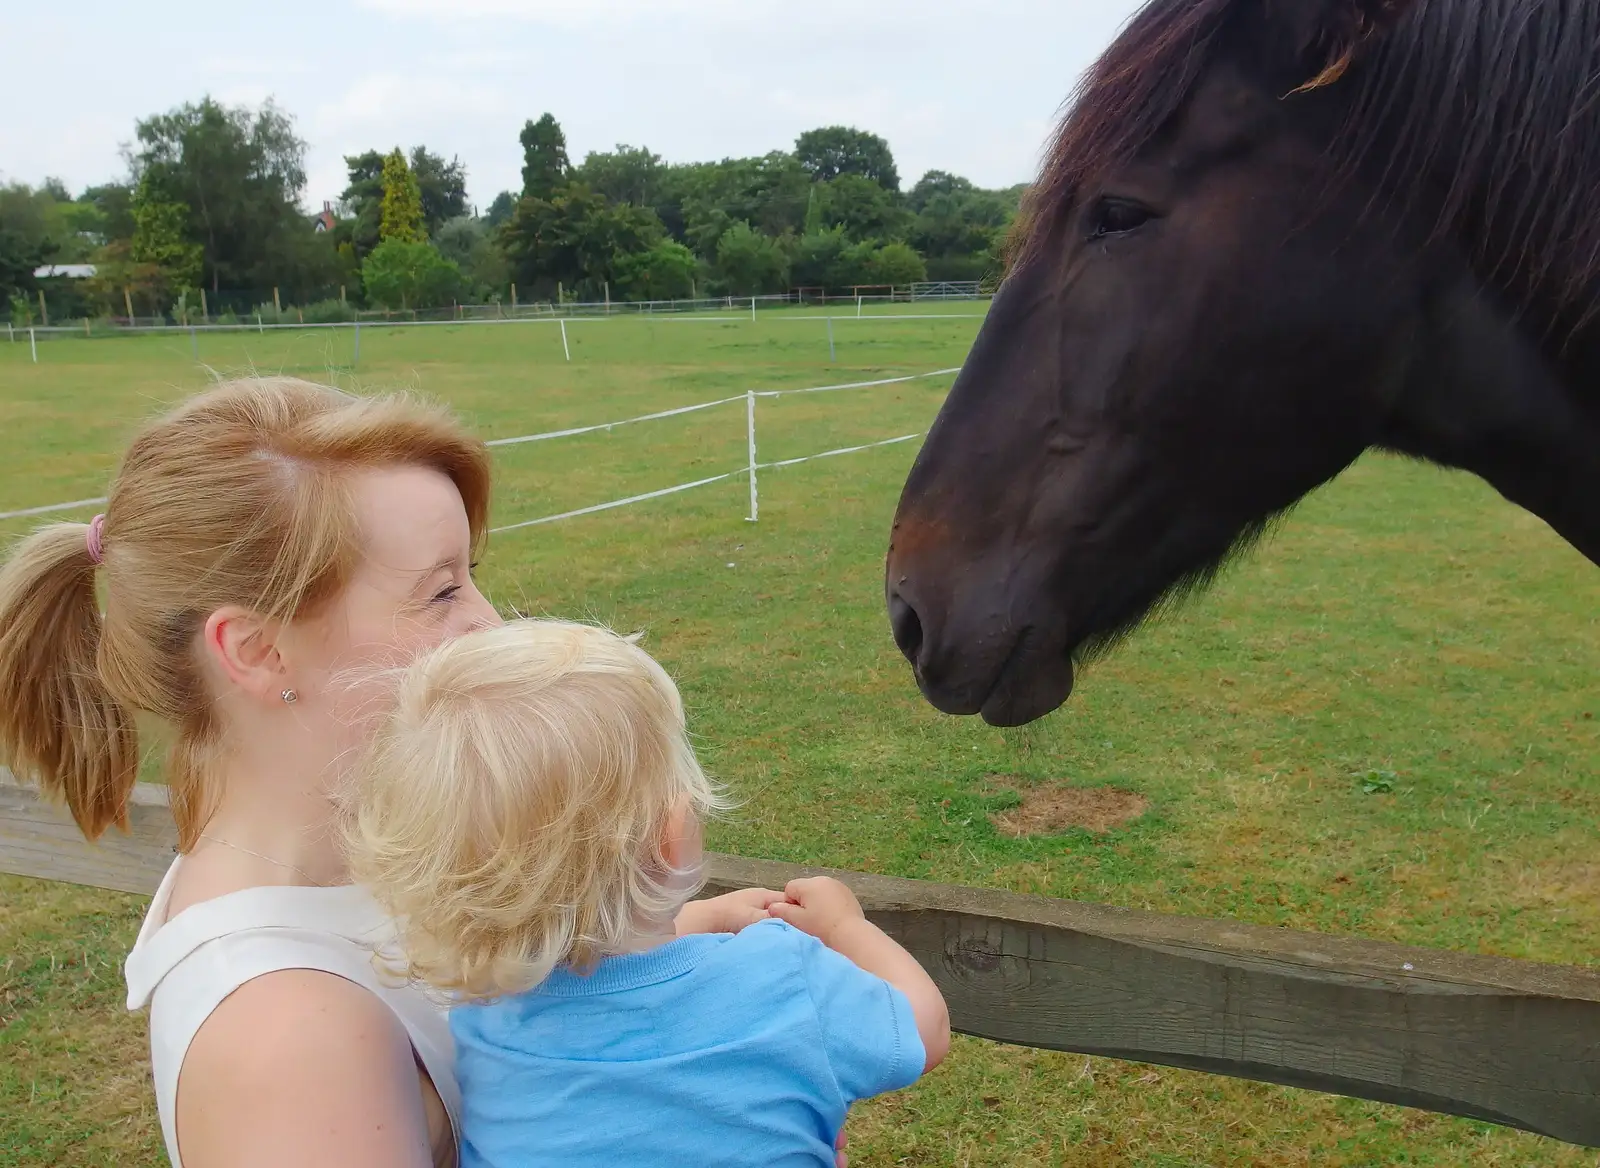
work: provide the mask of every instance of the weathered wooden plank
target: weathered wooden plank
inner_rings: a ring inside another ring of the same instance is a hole
[[[1273,929],[717,855],[707,858],[711,891],[758,885],[777,887],[800,875],[827,873],[850,883],[873,918],[917,955],[942,986],[957,1030],[1009,1043],[1129,1059],[1321,1090],[1502,1123],[1588,1146],[1600,1146],[1600,972]],[[0,871],[145,893],[152,890],[172,857],[172,830],[161,788],[139,789],[128,834],[112,832],[96,846],[84,842],[63,812],[0,776]]]
[[[165,788],[140,783],[134,793],[128,834],[113,829],[97,844],[88,844],[64,809],[44,803],[34,789],[21,785],[0,769],[0,872],[151,895],[174,857],[175,828],[168,810]]]
[[[1514,1126],[1586,1146],[1600,1146],[1600,971],[1385,944],[866,875],[829,872],[851,884],[875,920],[916,955],[942,987],[958,1031],[1004,1042],[1149,1062],[1395,1103]],[[712,891],[790,880],[799,871],[792,866],[718,856]]]

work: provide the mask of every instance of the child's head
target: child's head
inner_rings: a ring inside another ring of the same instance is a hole
[[[671,917],[699,889],[699,819],[721,808],[720,793],[701,771],[686,737],[681,699],[667,672],[630,640],[599,628],[564,622],[524,620],[464,635],[419,658],[400,678],[393,707],[356,773],[346,837],[352,872],[399,921],[409,975],[442,989],[481,999],[533,988],[559,963],[582,969],[627,947],[643,933],[671,928]]]

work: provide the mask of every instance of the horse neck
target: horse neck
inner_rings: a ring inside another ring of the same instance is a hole
[[[1503,297],[1464,275],[1433,297],[1404,383],[1388,406],[1384,445],[1476,473],[1511,501],[1539,516],[1590,560],[1600,566],[1600,398],[1595,391],[1600,375],[1600,335],[1590,328],[1563,338],[1529,327],[1528,320],[1505,310]]]

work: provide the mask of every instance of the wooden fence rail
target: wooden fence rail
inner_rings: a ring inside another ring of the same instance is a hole
[[[831,871],[855,888],[870,916],[918,957],[946,994],[955,1030],[1007,1043],[1149,1062],[1417,1107],[1517,1127],[1585,1146],[1600,1146],[1600,970],[1556,966],[1148,913],[979,889]],[[0,872],[150,894],[173,858],[173,831],[163,788],[141,786],[135,794],[131,831],[86,844],[63,812],[0,774]],[[707,859],[712,891],[760,885],[781,888],[788,879],[827,871],[715,854]]]

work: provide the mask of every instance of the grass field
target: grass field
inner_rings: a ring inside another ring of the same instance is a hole
[[[1068,709],[1020,731],[940,716],[922,703],[887,631],[880,576],[887,529],[915,442],[764,473],[759,524],[747,524],[744,480],[495,538],[481,575],[496,602],[536,613],[592,617],[635,630],[680,680],[707,765],[745,801],[735,819],[711,831],[713,847],[744,854],[1542,960],[1589,963],[1600,931],[1600,701],[1596,571],[1542,525],[1468,477],[1374,456],[1310,501],[1213,592],[1087,673]],[[850,1125],[856,1165],[1593,1165],[1594,1154],[1479,1123],[1219,1078],[961,1040],[947,1064],[916,1089],[859,1108]],[[740,392],[916,373],[959,364],[976,332],[976,320],[838,323],[838,362],[830,365],[823,322],[775,314],[710,323],[622,320],[573,326],[570,365],[551,326],[363,329],[360,367],[349,370],[349,332],[201,336],[199,360],[219,373],[289,371],[360,387],[412,387],[449,401],[491,439],[616,419]],[[138,898],[0,877],[0,1165],[131,1165],[163,1162],[146,1072],[142,1017],[124,1012],[120,964],[144,905]],[[135,420],[208,382],[185,334],[106,341],[50,341],[32,365],[26,344],[0,347],[0,511],[98,495]],[[497,525],[736,470],[746,458],[742,405],[497,453]],[[762,401],[758,408],[762,460],[788,458],[925,429],[950,378]],[[989,818],[1042,791],[1114,786],[1149,800],[1145,815],[1115,830],[1009,838]],[[38,521],[0,521],[6,540]]]

